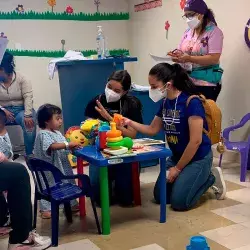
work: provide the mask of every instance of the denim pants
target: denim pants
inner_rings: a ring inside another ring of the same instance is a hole
[[[118,204],[126,206],[127,205],[131,205],[133,202],[133,193],[132,170],[132,164],[121,164],[121,165],[108,167],[109,190],[110,200],[110,204],[118,203]],[[92,187],[94,194],[94,198],[97,204],[100,205],[100,193],[99,168],[90,165],[89,170],[89,175]]]
[[[24,106],[9,106],[4,108],[7,108],[5,109],[13,113],[15,118],[15,122],[13,123],[10,122],[6,124],[8,125],[15,124],[20,125],[23,131],[24,142],[25,146],[26,155],[28,155],[32,154],[32,150],[33,151],[36,134],[36,114],[34,110],[33,111],[32,118],[34,122],[34,128],[30,131],[26,129],[24,121]]]
[[[173,183],[166,183],[167,187],[167,203],[170,204],[173,209],[179,211],[183,211],[188,210],[195,206],[198,201],[203,194],[213,185],[215,181],[215,177],[212,175],[211,170],[213,159],[212,151],[206,156],[200,160],[189,163],[182,171]],[[160,181],[159,176],[154,188],[154,197],[157,203],[160,203]],[[176,166],[177,162],[176,162],[173,157],[167,160],[167,169]]]

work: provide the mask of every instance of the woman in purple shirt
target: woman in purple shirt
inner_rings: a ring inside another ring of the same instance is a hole
[[[189,28],[184,34],[177,50],[169,53],[169,55],[173,57],[173,61],[181,64],[189,73],[199,92],[209,99],[216,101],[221,89],[221,78],[223,71],[219,66],[219,62],[223,47],[223,33],[218,27],[213,14],[212,10],[207,7],[206,3],[202,0],[187,0],[184,10],[184,17],[189,27]]]

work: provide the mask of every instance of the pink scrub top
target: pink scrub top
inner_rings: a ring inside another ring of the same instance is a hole
[[[223,45],[223,40],[224,38],[223,33],[215,24],[211,23],[209,23],[206,28],[204,33],[198,37],[197,34],[195,34],[193,30],[189,29],[185,32],[183,36],[180,44],[178,48],[180,50],[184,53],[188,54],[192,56],[201,56],[211,54],[220,54],[222,53]],[[192,79],[196,85],[203,86],[213,86],[216,84],[201,80]],[[201,66],[201,65],[196,64],[192,64],[192,68],[202,67]]]

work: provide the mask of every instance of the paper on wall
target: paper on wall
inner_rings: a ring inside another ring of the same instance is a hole
[[[9,41],[7,38],[1,37],[0,38],[0,63],[1,63],[5,52]]]

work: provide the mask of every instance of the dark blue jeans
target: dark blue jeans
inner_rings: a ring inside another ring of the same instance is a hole
[[[188,210],[195,206],[198,201],[203,194],[213,185],[215,181],[215,177],[212,175],[211,170],[213,159],[212,151],[208,155],[201,160],[192,162],[187,165],[179,175],[176,180],[172,183],[166,183],[167,187],[167,203],[170,204],[173,209],[179,211],[183,211]],[[160,182],[158,177],[157,181],[154,188],[154,197],[157,203],[160,203]],[[177,162],[176,162],[173,157],[167,160],[167,169],[176,166]]]
[[[118,203],[119,204],[123,206],[127,206],[132,204],[133,202],[133,194],[132,171],[132,164],[121,164],[121,165],[108,167],[109,189],[110,200],[110,204]],[[94,197],[97,204],[100,205],[100,189],[99,172],[99,168],[90,165],[89,170],[89,175],[94,194]]]
[[[20,125],[23,131],[24,142],[25,146],[26,155],[28,155],[32,154],[32,150],[33,151],[36,134],[36,112],[33,110],[32,118],[34,122],[34,127],[32,130],[32,131],[27,130],[24,121],[24,106],[13,106],[9,107],[5,107],[6,109],[7,110],[13,113],[15,118],[15,123],[18,125]],[[13,123],[9,123],[6,125],[10,125]]]

